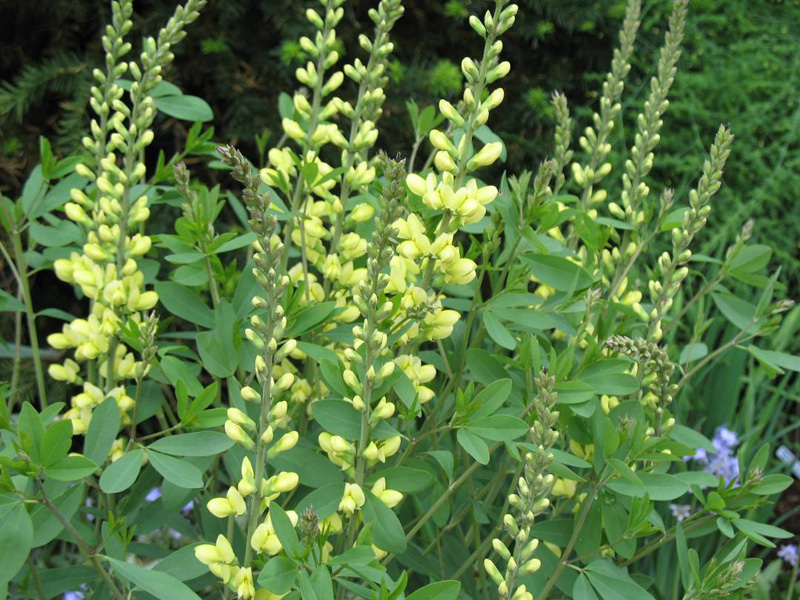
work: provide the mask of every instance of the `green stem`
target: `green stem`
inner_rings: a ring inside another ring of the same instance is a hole
[[[100,575],[116,600],[124,600],[127,599],[117,586],[110,574],[103,566],[98,559],[94,551],[83,538],[66,517],[49,499],[39,480],[39,486],[42,496],[41,502],[48,508],[75,540],[82,554],[89,560],[93,567]]]
[[[273,356],[267,347],[263,353],[266,364],[266,374],[262,383],[261,408],[256,453],[255,478],[254,478],[256,489],[252,496],[249,508],[248,523],[246,538],[246,551],[244,563],[245,568],[250,567],[253,557],[253,551],[251,540],[257,526],[261,512],[262,496],[262,483],[266,469],[266,445],[261,438],[269,426],[269,411],[271,407],[272,398]],[[270,299],[271,305],[276,301],[272,292]],[[270,322],[270,338],[272,338],[273,327]]]
[[[34,367],[41,408],[47,408],[46,388],[43,365],[42,364],[38,340],[28,274],[22,244],[21,235],[18,229],[14,228],[11,235],[16,262],[16,267],[23,299],[33,357]]]
[[[26,560],[28,565],[34,584],[37,594],[40,600],[46,600],[47,596],[45,595],[35,562],[32,559],[30,554]]]
[[[597,493],[605,482],[602,481],[593,487],[591,492],[587,496],[582,508],[571,537],[564,551],[559,559],[558,565],[539,594],[538,600],[547,600],[549,593],[556,584],[561,574],[567,565],[567,560],[572,552],[578,539],[595,499]]]
[[[16,312],[14,321],[15,333],[14,338],[15,342],[14,347],[14,354],[12,375],[11,382],[11,387],[12,395],[9,396],[9,407],[8,414],[12,414],[11,407],[13,400],[13,396],[17,394],[17,390],[19,383],[21,364],[22,327],[22,312]],[[18,290],[17,296],[21,301],[21,286]]]

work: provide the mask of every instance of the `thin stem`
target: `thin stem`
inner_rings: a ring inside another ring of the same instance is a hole
[[[41,408],[47,408],[46,388],[43,365],[42,364],[38,340],[28,274],[22,244],[21,235],[18,229],[14,228],[11,235],[16,261],[16,268],[24,302],[30,342],[33,355],[34,367]]]
[[[590,494],[587,495],[585,502],[582,507],[579,517],[567,546],[559,559],[558,565],[544,587],[541,591],[538,597],[539,600],[547,600],[548,594],[556,584],[561,574],[567,565],[567,560],[572,552],[581,532],[597,494],[606,481],[599,481],[593,488]]]
[[[34,584],[37,594],[40,600],[46,600],[47,596],[45,595],[35,562],[33,560],[30,555],[29,555],[26,561],[28,565]]]
[[[681,389],[689,380],[689,379],[710,362],[723,353],[742,342],[755,338],[758,334],[750,334],[748,338],[746,336],[749,328],[741,331],[727,343],[710,353],[689,371],[685,373],[678,383],[676,392]]]
[[[685,315],[699,300],[707,295],[719,283],[724,279],[726,273],[723,269],[703,286],[698,293],[693,296],[683,307],[681,311],[667,324],[663,328],[665,334],[669,332],[676,324],[680,323]]]
[[[262,487],[261,483],[266,469],[266,445],[261,438],[269,425],[268,419],[272,395],[271,385],[273,370],[273,357],[271,352],[267,351],[263,353],[267,368],[266,375],[262,384],[260,423],[257,442],[255,474],[256,490],[252,497],[249,508],[248,523],[246,538],[246,551],[244,563],[245,568],[250,567],[253,556],[253,551],[251,540],[257,526],[259,517],[261,513],[262,493]]]
[[[113,596],[118,600],[125,600],[125,596],[120,590],[109,573],[100,562],[92,549],[62,512],[52,502],[48,497],[40,480],[39,485],[42,497],[41,501],[54,515],[75,540],[81,552],[91,563],[93,567],[100,575],[108,587]]]
[[[142,380],[136,380],[136,391],[131,422],[131,429],[130,436],[127,448],[130,450],[135,442],[138,422],[138,415],[141,393]]]
[[[12,375],[11,382],[11,390],[16,396],[19,381],[21,366],[22,325],[22,313],[16,311],[14,321],[15,332],[14,339],[14,354]],[[21,287],[18,287],[17,297],[20,301],[22,297]],[[13,401],[13,396],[9,395],[9,401],[10,405]],[[12,414],[11,406],[9,406],[8,414]]]

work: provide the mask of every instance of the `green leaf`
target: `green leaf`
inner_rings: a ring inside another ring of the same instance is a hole
[[[32,547],[34,533],[32,521],[24,505],[20,503],[6,512],[0,524],[0,584],[10,581],[17,573],[25,562]]]
[[[285,334],[286,337],[297,337],[313,329],[327,320],[333,313],[336,309],[336,301],[326,301],[309,307],[302,310],[292,317],[289,327]]]
[[[489,449],[485,441],[475,434],[464,428],[459,428],[457,432],[457,439],[460,445],[477,461],[482,464],[488,464],[489,460]]]
[[[229,351],[233,344],[224,343],[217,331],[203,332],[197,335],[197,347],[203,363],[203,367],[212,375],[223,379],[231,376],[235,371],[238,365],[238,358],[237,353]]]
[[[30,456],[35,463],[39,463],[41,445],[45,432],[44,426],[41,416],[30,403],[26,401],[22,406],[18,420],[18,424],[17,429],[22,447]]]
[[[148,449],[148,455],[150,462],[157,472],[163,476],[165,480],[181,488],[198,489],[203,487],[202,472],[192,464],[182,460]]]
[[[632,363],[624,359],[604,359],[590,365],[581,372],[580,380],[592,387],[596,393],[622,396],[634,393],[639,390],[639,385],[636,379],[623,371],[631,367]]]
[[[84,456],[79,455],[73,456],[66,456],[54,464],[45,468],[45,475],[53,479],[61,481],[77,481],[95,472],[98,468],[97,464]]]
[[[201,286],[206,284],[209,278],[205,266],[201,263],[197,263],[190,265],[183,265],[170,274],[170,278],[176,283],[187,286]]]
[[[471,348],[467,353],[467,364],[470,371],[478,382],[488,385],[498,380],[508,378],[508,373],[503,367],[501,363],[490,353],[484,350],[476,348]]]
[[[19,300],[13,296],[2,290],[0,290],[0,311],[5,312],[20,312],[25,310],[24,304]]]
[[[355,410],[351,404],[343,400],[320,400],[311,404],[311,408],[314,419],[325,429],[329,432],[335,435],[339,435],[347,439],[359,439],[361,430],[361,416],[359,412]]]
[[[188,581],[204,575],[208,572],[208,568],[197,560],[194,550],[198,544],[193,544],[183,547],[177,550],[165,558],[159,561],[153,568],[154,570],[166,573],[174,577],[180,581]]]
[[[165,114],[181,120],[192,121],[207,122],[213,120],[213,111],[206,101],[198,97],[190,95],[171,95],[162,97],[156,98],[156,105],[158,110]]]
[[[343,495],[344,489],[344,482],[341,481],[328,484],[315,489],[298,502],[295,509],[299,514],[312,506],[320,519],[326,518],[336,512]]]
[[[372,536],[374,544],[382,550],[396,554],[400,554],[406,550],[407,544],[403,527],[395,513],[369,491],[364,490],[366,500],[362,510],[363,523],[372,525]]]
[[[123,456],[116,461],[110,464],[104,471],[100,478],[99,483],[102,490],[108,494],[119,493],[126,490],[133,485],[137,478],[141,469],[143,456],[143,449],[135,449],[123,455]]]
[[[316,568],[310,577],[305,570],[300,570],[300,589],[303,600],[334,600],[332,580],[326,566],[322,565]]]
[[[582,381],[575,380],[571,381],[565,381],[556,385],[554,390],[557,394],[556,403],[563,404],[569,405],[574,404],[581,404],[590,400],[595,396],[594,388],[590,385]]]
[[[672,500],[678,498],[687,492],[689,488],[688,484],[673,475],[652,473],[636,473],[643,484],[640,486],[624,479],[611,480],[606,486],[618,493],[627,496],[642,498],[648,494],[651,500],[660,501]]]
[[[741,330],[755,330],[753,323],[756,313],[756,306],[736,296],[719,293],[713,293],[712,298],[715,304],[722,314],[733,324]]]
[[[226,242],[215,248],[209,248],[209,252],[216,254],[218,254],[235,250],[245,247],[255,241],[258,237],[252,232],[247,232],[249,233],[242,234]]]
[[[198,295],[187,288],[174,282],[156,282],[154,287],[162,304],[171,313],[187,321],[210,329],[214,327],[214,312],[201,299]]]
[[[492,383],[487,386],[470,401],[470,408],[476,407],[477,409],[472,416],[473,419],[486,417],[492,414],[502,407],[512,390],[512,380],[507,378]]]
[[[679,364],[684,364],[704,358],[708,353],[708,348],[706,344],[702,343],[693,343],[685,346],[682,351],[679,358]]]
[[[461,587],[461,583],[457,581],[441,581],[429,584],[417,590],[407,597],[407,600],[457,600]]]
[[[581,573],[576,579],[573,587],[572,596],[573,600],[599,600],[591,585],[588,578],[585,574]]]
[[[40,461],[42,465],[46,467],[52,466],[66,456],[70,451],[73,432],[72,422],[66,419],[57,422],[49,426],[46,431],[42,441]]]
[[[585,569],[585,573],[593,586],[603,600],[654,600],[653,596],[645,590],[629,576],[626,569],[620,568],[607,559],[592,561]]]
[[[142,590],[161,600],[200,600],[199,596],[183,583],[169,574],[111,558],[105,557],[117,575],[128,580]]]
[[[626,463],[619,459],[611,457],[607,459],[609,463],[614,469],[616,472],[633,485],[639,486],[643,485],[640,478],[638,476]]]
[[[280,595],[288,593],[295,584],[295,579],[298,569],[294,562],[282,556],[277,556],[270,559],[260,573],[258,579],[258,584],[274,594]]]
[[[752,493],[759,495],[771,495],[780,493],[789,487],[792,483],[793,479],[788,476],[780,474],[773,474],[763,477],[761,482],[757,484],[751,489]]]
[[[681,578],[684,588],[688,589],[691,575],[691,572],[689,567],[688,548],[686,536],[681,524],[677,522],[676,527],[676,545],[679,565],[681,574]]]
[[[755,244],[743,248],[738,252],[728,261],[727,268],[730,274],[738,278],[745,274],[753,273],[761,270],[767,266],[772,255],[772,249],[766,245]]]
[[[781,369],[785,369],[791,371],[800,372],[800,356],[791,355],[783,352],[766,350],[750,345],[747,350],[760,361],[771,366],[778,367],[778,372],[782,372]]]
[[[323,380],[330,389],[343,397],[350,395],[348,389],[343,381],[342,372],[342,367],[338,357],[333,361],[326,360],[322,360],[320,364],[320,369]],[[314,405],[312,403],[312,411]]]
[[[541,282],[559,291],[581,290],[590,286],[594,280],[591,274],[580,266],[564,258],[558,256],[528,253],[523,255],[522,259],[529,265],[532,275]]]
[[[513,351],[517,345],[517,340],[499,319],[495,315],[488,311],[483,311],[482,316],[484,324],[489,335],[496,343],[505,348]]]
[[[113,443],[117,436],[120,424],[120,414],[116,399],[109,397],[100,404],[94,411],[84,441],[84,455],[96,463],[102,465],[107,459]]]
[[[79,227],[70,221],[59,221],[54,227],[47,226],[36,222],[31,223],[30,228],[30,232],[31,238],[42,246],[55,248],[78,243],[82,240],[83,235]]]
[[[715,451],[713,443],[706,437],[702,434],[686,426],[677,424],[670,430],[669,437],[672,439],[693,449],[703,448],[709,451]]]
[[[324,456],[300,444],[291,450],[280,454],[271,460],[271,465],[278,469],[297,473],[301,484],[310,487],[318,488],[332,483],[343,482],[343,473]]]
[[[273,502],[270,506],[269,511],[269,516],[275,532],[287,554],[293,556],[298,556],[302,551],[302,545],[299,541],[295,530],[290,519],[284,510],[280,506]]]
[[[210,431],[195,432],[164,437],[149,445],[147,449],[166,454],[180,456],[211,456],[224,452],[233,446],[234,442],[223,433]]]
[[[768,547],[776,547],[773,543],[765,538],[787,539],[793,537],[792,533],[777,527],[767,524],[740,518],[732,521],[733,525],[748,537],[761,545]]]
[[[233,339],[235,315],[232,306],[224,299],[220,303],[215,312],[215,326],[214,331],[200,333],[197,337],[197,347],[206,370],[215,377],[226,378],[232,375],[238,366],[238,355]]]
[[[497,441],[510,441],[526,434],[529,429],[528,425],[520,419],[511,415],[494,415],[467,423],[466,428],[482,438]]]
[[[23,187],[22,194],[19,202],[26,214],[30,213],[37,203],[41,201],[43,195],[47,188],[47,184],[43,177],[42,169],[41,165],[37,165],[31,172]]]
[[[685,471],[687,472],[676,473],[674,476],[690,486],[696,485],[705,488],[716,488],[719,484],[719,478],[713,474],[703,471]]]

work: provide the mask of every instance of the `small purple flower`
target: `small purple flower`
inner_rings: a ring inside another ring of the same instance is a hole
[[[85,507],[90,508],[94,505],[93,504],[92,499],[87,497],[84,503]],[[93,522],[95,520],[95,516],[94,515],[87,511],[86,517],[89,522]]]
[[[145,498],[149,502],[153,502],[157,500],[161,497],[161,487],[153,487],[148,493]]]
[[[716,452],[709,453],[705,448],[698,448],[693,456],[684,460],[693,460],[702,465],[705,471],[717,477],[722,477],[727,484],[738,482],[739,474],[739,463],[734,451],[739,442],[737,434],[723,426],[716,429],[712,443]]]
[[[784,545],[777,551],[777,556],[782,559],[793,568],[797,568],[798,564],[798,546],[793,544],[787,544],[789,545]]]
[[[80,591],[72,591],[64,593],[63,600],[84,600],[85,596],[84,592]]]
[[[178,541],[182,541],[183,537],[181,533],[171,528],[168,529],[168,534],[173,540]]]
[[[737,446],[739,442],[737,434],[724,426],[721,426],[716,429],[712,443],[718,452],[722,452],[731,450]]]
[[[706,466],[709,462],[709,459],[707,451],[705,448],[698,448],[695,454],[691,457],[687,457],[687,460],[694,460]]]
[[[727,484],[737,480],[739,476],[739,462],[737,458],[728,451],[724,451],[712,456],[708,464],[703,470],[710,473],[717,477],[722,477]]]
[[[673,503],[669,505],[669,507],[671,512],[678,522],[681,522],[687,519],[691,516],[691,505],[682,505]]]
[[[192,501],[191,501],[182,507],[181,512],[182,514],[186,515],[192,511],[194,507],[194,505]]]

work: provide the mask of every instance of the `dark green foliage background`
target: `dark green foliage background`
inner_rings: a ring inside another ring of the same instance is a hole
[[[654,173],[657,194],[665,184],[683,192],[697,179],[704,153],[719,122],[730,122],[737,139],[703,252],[718,254],[746,218],[756,218],[756,240],[772,245],[784,270],[782,278],[796,292],[800,278],[800,204],[797,192],[800,175],[800,3],[796,0],[695,0],[691,3],[685,46]],[[0,24],[0,168],[0,192],[14,195],[35,160],[39,134],[50,137],[61,154],[76,150],[87,119],[86,102],[91,69],[102,59],[98,33],[110,13],[105,0],[51,0],[34,2],[6,2]],[[278,135],[277,96],[297,86],[292,73],[303,57],[296,39],[307,31],[303,11],[312,3],[289,0],[229,0],[212,2],[180,50],[169,77],[185,91],[205,98],[215,111],[216,140],[234,142],[256,157],[255,137],[266,132]],[[504,42],[513,70],[506,84],[506,102],[493,116],[491,126],[509,145],[508,167],[513,171],[535,167],[551,150],[552,121],[548,95],[555,89],[565,92],[578,119],[578,131],[585,126],[604,73],[608,67],[624,7],[621,0],[521,0],[521,17]],[[408,154],[413,140],[404,102],[413,97],[423,106],[460,93],[460,59],[474,50],[475,36],[465,21],[470,13],[484,10],[487,2],[467,0],[440,2],[409,0],[395,35],[395,52],[380,145],[391,154]],[[645,3],[636,59],[624,101],[640,106],[654,66],[671,2],[650,0]],[[358,53],[356,38],[370,22],[365,14],[373,2],[353,0],[339,29],[347,56]],[[152,35],[173,9],[173,2],[142,0],[136,2],[135,30]],[[174,138],[177,149],[185,125],[168,119],[157,124],[166,151]],[[631,145],[625,137],[635,124],[626,123],[615,131],[616,144]]]

